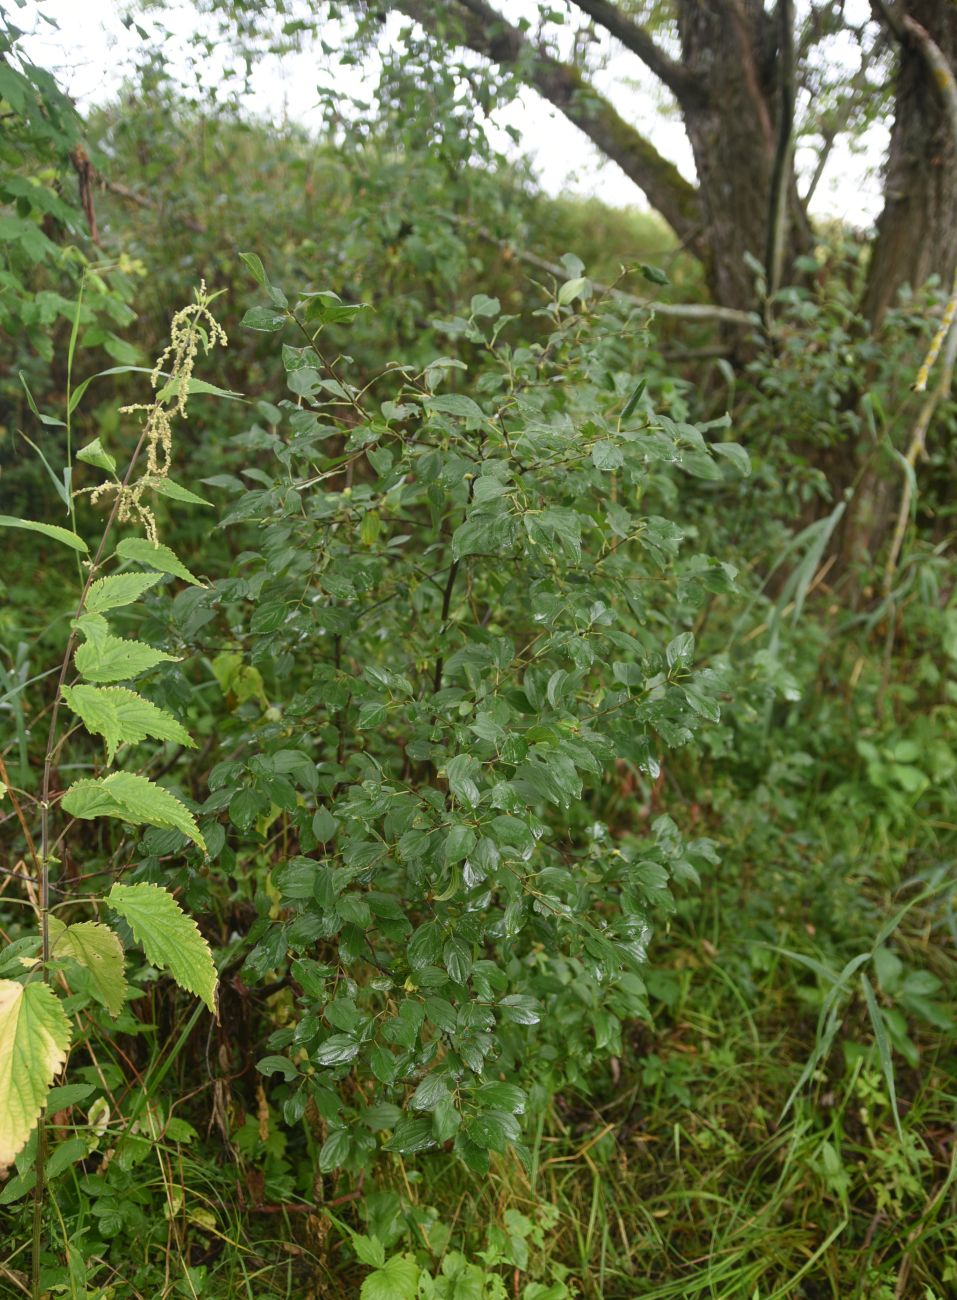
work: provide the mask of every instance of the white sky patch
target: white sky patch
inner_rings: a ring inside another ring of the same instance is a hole
[[[32,60],[54,72],[82,109],[114,100],[144,47],[135,29],[122,23],[126,5],[115,0],[40,0],[13,14],[14,22],[31,34],[24,43]],[[545,192],[596,196],[612,206],[648,208],[642,192],[577,129],[533,91],[525,90],[518,101],[496,114],[498,123],[519,129],[522,145],[515,147],[502,129],[492,129],[493,144],[506,154],[528,156]],[[354,67],[343,67],[313,47],[299,52],[262,57],[253,70],[251,92],[239,104],[248,114],[273,121],[294,120],[318,131],[322,123],[315,90],[320,82],[340,88],[344,96],[369,97],[374,85],[369,75]],[[603,65],[592,80],[627,120],[638,122],[657,149],[693,181],[695,174],[690,145],[678,115],[668,108],[658,82],[633,56],[611,42],[604,51]],[[880,171],[887,147],[888,125],[879,123],[854,142],[836,141],[810,207],[815,216],[841,219],[858,230],[873,223],[881,207]],[[221,84],[229,53],[208,59],[197,72],[190,58],[190,38],[204,23],[189,3],[169,3],[157,12],[156,20],[176,34],[164,43],[164,54],[174,77],[188,89],[214,90]],[[502,0],[500,7],[511,18],[535,15],[535,0]],[[798,174],[805,179],[815,171],[816,150],[802,146],[797,153]],[[854,48],[836,48],[831,56],[851,72],[855,66]],[[334,46],[340,33],[332,23],[322,35]],[[848,7],[867,8],[867,0],[849,0]],[[147,30],[153,29],[152,17],[139,19]],[[385,40],[398,29],[392,24],[385,29]],[[54,28],[43,21],[44,15],[56,23]]]

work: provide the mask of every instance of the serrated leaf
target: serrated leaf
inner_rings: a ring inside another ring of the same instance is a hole
[[[179,986],[199,997],[215,1015],[217,977],[211,951],[193,919],[184,913],[176,900],[169,892],[157,885],[143,883],[132,885],[114,884],[106,900],[109,906],[127,921],[147,958],[154,965],[167,970]]]
[[[352,1237],[352,1245],[360,1262],[368,1267],[381,1268],[385,1262],[385,1250],[381,1241],[377,1238],[355,1233]]]
[[[54,916],[49,916],[51,955],[55,958],[71,958],[88,970],[97,995],[114,1018],[119,1015],[125,1000],[127,986],[124,973],[124,951],[118,935],[108,926],[99,922],[87,921],[66,925]]]
[[[91,819],[101,816],[115,816],[136,825],[146,824],[165,829],[179,830],[205,851],[205,843],[194,818],[184,804],[167,790],[142,776],[126,772],[115,772],[104,778],[79,780],[63,796],[62,807],[65,812],[82,819]]]
[[[0,527],[17,528],[37,532],[49,537],[81,553],[88,553],[87,543],[75,533],[69,530],[59,526],[21,519],[5,515],[0,515]]]
[[[36,981],[26,985],[4,979],[0,983],[0,1165],[10,1165],[26,1143],[44,1104],[53,1079],[65,1062],[71,1039],[70,1024],[59,998],[46,982]]]
[[[407,1254],[390,1258],[383,1267],[370,1274],[363,1282],[360,1293],[360,1300],[414,1300],[418,1290],[419,1267],[412,1255]]]
[[[138,641],[114,636],[108,633],[97,632],[76,649],[74,660],[76,669],[88,682],[107,683],[130,680],[162,662],[177,662],[177,657]],[[92,624],[84,623],[82,629],[86,635],[95,630]]]
[[[62,687],[62,695],[65,702],[81,720],[88,731],[103,736],[106,742],[108,763],[112,763],[117,746],[124,743],[136,744],[149,736],[161,740],[169,740],[187,747],[195,747],[193,740],[183,726],[170,714],[131,690],[120,687],[101,687],[89,685],[80,685],[75,687]]]
[[[88,592],[84,609],[89,613],[102,613],[112,609],[132,604],[146,591],[159,581],[159,574],[151,573],[126,573],[99,579],[92,584]]]
[[[120,557],[180,578],[196,586],[205,585],[191,573],[170,548],[160,543],[154,543],[145,538],[125,538],[116,547],[116,554]]]

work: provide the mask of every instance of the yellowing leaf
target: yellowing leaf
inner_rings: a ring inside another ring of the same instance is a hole
[[[140,642],[101,633],[77,648],[75,655],[75,665],[79,673],[89,681],[103,683],[130,680],[163,661],[175,661],[176,657]],[[92,625],[84,623],[83,631],[87,631]]]
[[[154,543],[144,538],[128,538],[121,541],[116,548],[116,554],[121,557],[178,577],[194,585],[200,586],[205,585],[189,571],[169,547],[159,543]]]
[[[185,728],[170,714],[127,688],[80,685],[75,687],[63,687],[62,694],[65,702],[81,719],[88,731],[104,736],[107,748],[107,761],[111,763],[118,745],[122,743],[137,743],[148,736],[163,740],[169,740],[188,747],[194,747],[194,743]]]
[[[26,1143],[43,1106],[52,1080],[65,1062],[71,1036],[70,1023],[57,996],[49,985],[38,980],[26,985],[11,980],[0,980],[0,1165],[9,1165]]]
[[[145,777],[126,772],[115,772],[104,778],[80,780],[73,784],[63,796],[62,807],[65,812],[82,819],[91,819],[101,816],[114,816],[135,824],[146,824],[165,829],[178,829],[205,851],[205,843],[194,818],[184,804],[166,789],[151,782]]]
[[[124,955],[119,936],[105,924],[90,921],[76,923],[68,926],[52,915],[49,919],[51,954],[54,958],[71,958],[89,971],[95,991],[112,1016],[118,1016],[124,1003],[127,987],[124,972]]]
[[[178,985],[200,997],[214,1014],[217,977],[210,949],[193,919],[183,912],[175,898],[160,886],[145,883],[128,886],[114,884],[107,898],[108,905],[127,921],[151,964],[168,970]]]

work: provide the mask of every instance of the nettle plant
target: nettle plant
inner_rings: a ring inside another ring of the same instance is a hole
[[[66,1063],[72,1043],[86,1047],[83,1009],[93,1003],[119,1018],[128,996],[123,942],[134,939],[151,965],[164,970],[215,1012],[217,976],[210,948],[172,893],[155,882],[121,883],[123,837],[114,855],[114,882],[105,897],[84,896],[58,868],[82,821],[102,818],[179,833],[204,853],[206,846],[195,817],[179,797],[141,772],[114,763],[136,752],[139,767],[150,765],[136,746],[149,739],[187,748],[194,743],[178,719],[127,684],[176,656],[121,634],[110,624],[120,610],[126,620],[142,597],[166,576],[197,587],[203,585],[159,539],[152,504],[156,494],[189,504],[203,501],[169,476],[173,419],[186,416],[189,393],[212,390],[191,374],[198,352],[227,341],[208,309],[210,301],[203,286],[191,305],[173,317],[170,344],[152,374],[153,402],[123,409],[140,420],[139,438],[123,476],[98,438],[77,452],[77,459],[106,473],[102,484],[70,493],[71,528],[2,515],[2,526],[29,530],[76,552],[80,593],[62,659],[56,694],[51,706],[39,798],[12,786],[0,758],[1,793],[12,803],[33,873],[26,878],[27,905],[37,913],[37,933],[17,939],[0,951],[0,1167],[16,1163],[18,1173],[3,1189],[5,1203],[35,1188],[34,1291],[38,1295],[42,1198],[47,1157],[45,1131],[38,1119],[45,1108],[63,1109],[93,1090],[88,1086],[49,1087]],[[88,1120],[49,1153],[49,1175],[59,1173],[94,1150],[110,1123],[110,1107],[100,1100]],[[88,747],[72,740],[79,726],[104,743],[104,762],[61,792],[56,786],[70,746],[82,764]],[[76,499],[85,493],[108,515],[94,553],[76,529]],[[125,536],[113,547],[115,525],[140,525],[146,536]],[[72,485],[74,467],[68,418],[66,484]],[[86,383],[67,393],[68,417],[75,411]],[[62,727],[64,714],[72,715],[72,726]]]
[[[270,863],[243,977],[284,988],[288,1004],[259,1064],[288,1123],[320,1131],[319,1169],[362,1172],[381,1149],[402,1155],[445,1147],[481,1174],[511,1146],[524,1158],[521,1114],[562,1083],[582,1084],[595,1057],[622,1051],[622,1022],[645,1011],[643,967],[654,920],[672,909],[672,888],[696,881],[695,859],[714,858],[709,840],[685,843],[671,818],[642,816],[636,795],[623,827],[601,822],[612,783],[653,784],[663,755],[719,715],[720,675],[694,666],[693,615],[709,594],[732,589],[731,566],[703,555],[678,555],[683,530],[653,508],[672,498],[674,468],[712,481],[748,468],[744,450],[656,412],[633,370],[648,321],[613,299],[598,300],[577,259],[538,315],[539,343],[521,345],[519,324],[486,295],[442,328],[457,352],[416,370],[396,364],[358,384],[328,338],[363,310],[326,291],[285,295],[253,254],[244,257],[269,302],[246,313],[245,325],[280,336],[289,396],[260,405],[261,418],[236,444],[256,460],[244,476],[208,479],[236,495],[222,526],[243,530],[235,575],[194,599],[225,607],[234,642],[214,663],[233,713],[222,734],[231,754],[211,770],[209,811],[223,810],[252,843],[237,856]]]

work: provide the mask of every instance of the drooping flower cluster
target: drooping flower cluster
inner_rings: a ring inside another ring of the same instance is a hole
[[[201,281],[193,303],[178,311],[171,320],[170,342],[158,359],[151,374],[152,387],[158,390],[153,402],[148,404],[133,404],[120,408],[122,413],[145,412],[141,438],[147,461],[143,472],[133,483],[124,483],[115,479],[80,491],[89,493],[93,504],[112,493],[117,497],[117,520],[122,523],[135,519],[141,523],[148,539],[155,544],[158,540],[157,522],[151,508],[143,499],[146,493],[160,490],[169,473],[172,460],[172,417],[178,415],[188,419],[188,399],[195,360],[201,346],[205,355],[215,346],[228,346],[225,332],[209,310],[210,297],[207,292],[205,281]],[[169,371],[163,369],[169,361]]]

